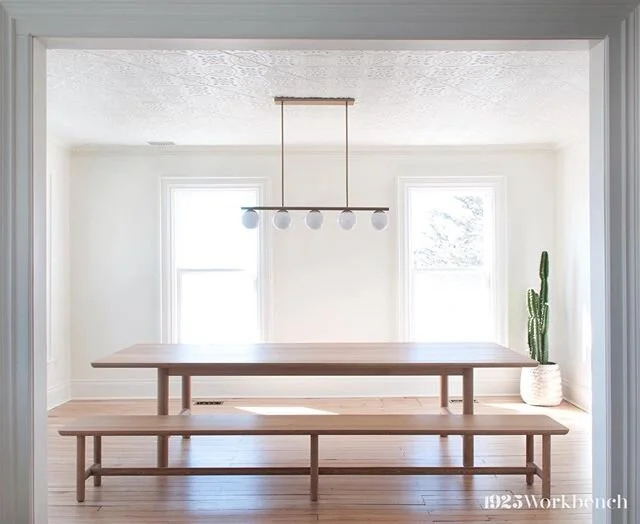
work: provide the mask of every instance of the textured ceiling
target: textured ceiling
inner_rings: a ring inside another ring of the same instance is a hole
[[[172,141],[180,145],[263,145],[280,143],[279,108],[274,105],[272,96],[353,96],[357,102],[350,110],[350,141],[356,145],[428,145],[562,143],[584,134],[588,124],[588,53],[584,51],[253,51],[192,51],[52,50],[48,52],[48,106],[50,131],[62,140],[76,146],[90,144],[135,145],[153,141]],[[342,108],[286,107],[286,142],[318,145],[340,143],[344,137]]]

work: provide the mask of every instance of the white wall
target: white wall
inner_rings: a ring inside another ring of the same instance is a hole
[[[70,275],[69,271],[70,229],[69,217],[70,211],[70,153],[51,136],[47,145],[47,221],[47,277],[48,329],[47,338],[49,358],[47,368],[47,401],[49,409],[70,399],[70,361],[71,349],[70,326]]]
[[[551,358],[559,363],[562,369],[564,394],[567,399],[589,411],[591,407],[591,358],[592,340],[590,320],[591,316],[590,242],[589,161],[588,136],[584,140],[565,145],[559,153],[558,192],[558,210],[557,259],[551,261],[550,285],[554,291],[551,317],[553,324]]]
[[[72,159],[71,211],[72,223],[72,391],[74,398],[121,396],[154,396],[154,373],[141,370],[97,370],[90,367],[90,361],[137,342],[160,341],[160,177],[164,175],[205,176],[264,176],[273,179],[273,195],[279,195],[279,158],[277,149],[246,149],[163,151],[131,148],[77,152]],[[365,216],[352,232],[342,232],[329,216],[320,232],[309,231],[302,223],[302,216],[296,216],[293,230],[272,233],[272,341],[385,341],[399,338],[395,220],[385,232],[374,232]],[[556,154],[553,150],[500,148],[384,150],[354,152],[351,165],[351,201],[353,205],[388,205],[396,209],[396,181],[399,176],[443,176],[504,175],[507,183],[509,346],[526,352],[526,327],[525,290],[537,273],[538,253],[554,244],[556,173]],[[355,379],[349,378],[198,379],[205,385],[196,385],[195,395],[236,396],[263,395],[431,395],[437,393],[436,379],[367,377]],[[287,159],[287,203],[300,205],[317,203],[341,205],[343,197],[343,159],[340,153],[290,150]],[[508,370],[501,373],[478,373],[477,390],[480,394],[518,394],[518,371]]]

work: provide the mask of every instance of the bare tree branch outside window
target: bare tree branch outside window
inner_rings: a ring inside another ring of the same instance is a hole
[[[484,249],[483,245],[484,233],[484,202],[482,197],[477,195],[455,196],[442,196],[449,201],[446,206],[439,206],[429,211],[425,216],[428,223],[418,241],[418,245],[414,251],[414,263],[416,269],[470,269],[482,267]]]

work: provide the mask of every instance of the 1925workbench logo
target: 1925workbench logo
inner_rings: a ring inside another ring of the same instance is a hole
[[[483,508],[488,510],[497,509],[511,510],[526,509],[554,509],[558,510],[567,509],[627,509],[628,505],[626,497],[619,496],[611,498],[595,498],[586,496],[572,495],[562,495],[549,498],[544,498],[532,495],[527,495],[504,493],[486,496],[484,502]]]

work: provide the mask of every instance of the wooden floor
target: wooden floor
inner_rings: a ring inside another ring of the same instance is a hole
[[[537,478],[533,487],[526,487],[524,476],[449,477],[348,477],[320,477],[320,502],[309,502],[309,481],[307,477],[107,477],[99,489],[88,482],[86,503],[76,504],[74,479],[75,438],[57,436],[57,430],[68,421],[79,416],[93,414],[152,414],[155,409],[155,401],[72,401],[49,412],[49,524],[134,523],[180,524],[193,523],[266,523],[351,522],[418,523],[521,522],[578,524],[592,522],[589,510],[550,509],[492,510],[484,508],[485,497],[492,495],[540,495],[541,485]],[[320,437],[320,465],[369,465],[460,465],[462,448],[460,437]],[[190,440],[170,439],[170,465],[208,466],[308,466],[308,436],[267,437],[194,437]],[[541,413],[550,415],[570,428],[569,436],[552,437],[552,495],[589,496],[591,488],[590,416],[567,404],[557,408],[531,408],[512,399],[484,398],[477,401],[476,413]],[[298,399],[226,400],[223,405],[195,407],[194,413],[230,413],[253,408],[281,413],[315,410],[333,413],[438,413],[437,400],[420,398],[369,399]],[[103,465],[155,465],[155,439],[144,437],[104,438]],[[476,442],[476,465],[524,465],[524,437],[477,437]],[[461,406],[454,403],[451,410],[459,413]],[[180,410],[177,403],[171,406],[171,413]],[[540,443],[536,441],[536,457],[540,451]]]

